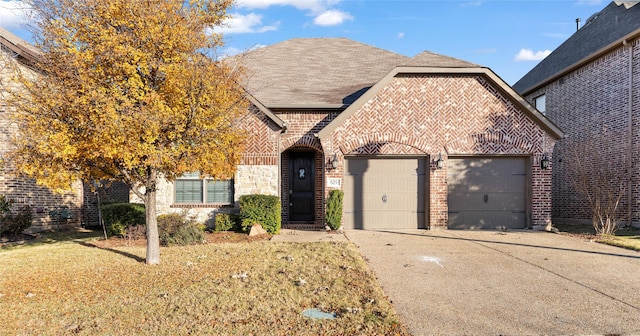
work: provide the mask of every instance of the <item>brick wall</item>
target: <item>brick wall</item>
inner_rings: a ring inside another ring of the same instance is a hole
[[[546,115],[565,132],[566,138],[559,141],[554,148],[553,191],[552,217],[555,222],[574,223],[578,222],[589,223],[591,219],[590,210],[586,201],[578,193],[573,184],[576,178],[571,171],[572,157],[576,156],[578,145],[593,140],[593,151],[601,151],[609,163],[609,168],[619,175],[627,175],[625,160],[630,159],[632,163],[631,178],[632,197],[631,201],[633,222],[640,223],[640,170],[638,158],[640,153],[640,41],[634,40],[631,47],[620,47],[526,96],[529,101],[542,94],[546,94]],[[629,53],[631,49],[633,53],[633,123],[633,128],[629,136]],[[623,195],[620,214],[626,222],[629,203],[628,190],[626,186],[622,191]],[[633,154],[629,156],[629,138],[632,139]],[[588,161],[589,155],[581,154]]]
[[[309,111],[293,110],[282,110],[275,113],[288,125],[286,133],[282,137],[281,152],[282,150],[281,173],[281,178],[282,218],[285,227],[292,228],[307,228],[311,229],[324,227],[324,204],[326,196],[324,192],[324,176],[323,172],[327,170],[325,157],[326,149],[324,151],[320,142],[314,135],[331,122],[339,113],[339,111],[313,110]],[[289,195],[289,151],[304,150],[315,152],[315,219],[314,223],[302,223],[290,224],[288,206],[290,202]]]
[[[4,160],[1,167],[0,176],[0,195],[5,195],[7,199],[12,200],[16,206],[25,205],[30,205],[34,212],[33,226],[27,231],[33,232],[56,229],[60,226],[62,228],[76,227],[80,226],[82,218],[82,208],[83,190],[82,185],[79,181],[73,184],[71,192],[62,195],[56,194],[45,188],[37,185],[34,180],[20,176],[10,162]],[[0,158],[9,150],[10,137],[17,131],[15,126],[9,121],[10,108],[5,101],[5,94],[0,87]],[[0,80],[7,84],[11,75],[11,68],[5,63],[14,61],[4,49],[0,48]],[[49,211],[60,206],[68,206],[72,215],[71,219],[59,223],[53,222],[49,216]],[[26,68],[21,66],[21,71],[30,71]]]
[[[332,137],[323,143],[328,160],[332,150],[337,152],[342,161],[344,155],[382,155],[387,154],[435,157],[442,155],[445,160],[445,169],[435,170],[431,159],[428,185],[429,199],[428,217],[432,228],[447,226],[446,157],[454,155],[506,155],[529,156],[531,179],[529,198],[532,204],[529,209],[530,223],[534,226],[545,226],[550,223],[551,203],[551,169],[542,171],[538,168],[540,157],[546,153],[550,156],[555,140],[551,137],[481,76],[409,75],[400,75],[379,92],[334,131]],[[343,173],[342,166],[327,176],[340,178]]]

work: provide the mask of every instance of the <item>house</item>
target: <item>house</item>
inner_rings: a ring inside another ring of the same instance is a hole
[[[28,205],[32,208],[34,220],[30,231],[54,230],[60,227],[98,226],[96,194],[90,186],[79,181],[73,184],[71,191],[63,195],[56,194],[45,188],[36,184],[35,180],[19,176],[15,171],[10,161],[3,159],[0,172],[0,195],[4,195],[7,199],[13,201],[17,206]],[[4,29],[0,27],[0,80],[7,86],[12,75],[12,69],[8,66],[10,61],[18,66],[21,71],[29,71],[37,73],[36,66],[39,51],[30,44]],[[0,85],[0,158],[8,151],[10,137],[15,133],[16,129],[9,119],[11,108],[6,102],[6,93],[2,91],[2,85]],[[102,195],[102,200],[128,202],[128,189],[119,184],[115,184],[107,188],[97,188]],[[72,217],[58,221],[50,216],[49,212],[63,209],[65,206]]]
[[[324,228],[325,203],[330,189],[344,190],[344,227],[354,229],[456,229],[545,228],[551,225],[551,179],[553,165],[548,165],[556,141],[563,136],[562,131],[487,68],[427,51],[412,58],[343,38],[299,38],[264,47],[235,58],[247,69],[246,89],[252,106],[242,124],[249,137],[243,157],[233,180],[200,179],[198,174],[188,174],[172,182],[164,181],[158,187],[158,213],[189,211],[209,220],[219,211],[234,211],[240,195],[255,193],[277,195],[281,198],[283,226],[291,228]]]
[[[578,154],[580,144],[588,143],[592,146],[591,153],[602,153],[611,171],[624,180],[624,185],[619,191],[622,195],[619,214],[623,221],[640,226],[640,110],[640,5],[636,2],[614,1],[588,19],[583,26],[514,85],[514,89],[534,105],[565,132],[566,138],[558,141],[553,153],[553,189],[552,216],[554,223],[591,223],[591,216],[588,203],[576,189],[572,182],[579,178],[570,167],[573,163],[571,158]]]

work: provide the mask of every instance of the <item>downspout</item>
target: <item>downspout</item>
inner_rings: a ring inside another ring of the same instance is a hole
[[[633,192],[632,188],[633,184],[633,176],[632,172],[634,155],[633,152],[633,79],[633,41],[625,40],[623,42],[623,46],[628,47],[629,54],[628,61],[628,76],[629,80],[628,95],[628,157],[627,164],[628,180],[627,184],[628,194],[628,208],[627,210],[628,226],[633,226],[632,213],[632,206]]]

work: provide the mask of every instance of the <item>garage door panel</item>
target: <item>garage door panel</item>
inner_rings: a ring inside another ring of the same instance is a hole
[[[478,215],[478,212],[450,212],[448,229],[496,229],[500,230],[505,228],[512,229],[519,229],[523,228],[520,223],[524,222],[526,218],[525,212],[483,212],[482,215]]]
[[[527,200],[526,196],[527,172],[526,158],[479,158],[450,158],[448,162],[448,193],[447,197],[449,214],[448,227],[452,229],[478,229],[523,228],[527,225],[526,214]]]
[[[455,193],[448,196],[449,211],[469,210],[476,211],[524,211],[526,205],[523,193],[479,194]],[[487,200],[485,203],[485,194]]]
[[[348,158],[345,162],[345,170],[344,223],[346,228],[367,229],[373,230],[382,229],[393,229],[424,228],[424,207],[425,160],[416,158],[410,159],[372,159]]]
[[[406,229],[410,226],[414,229],[413,222],[424,223],[424,213],[407,211],[399,213],[394,213],[382,211],[369,211],[366,213],[349,213],[345,212],[345,227],[350,229],[381,230]]]
[[[515,175],[496,177],[484,175],[480,176],[475,176],[449,175],[449,188],[456,192],[475,192],[482,191],[485,193],[506,192],[525,193],[525,188],[526,176],[520,175]]]

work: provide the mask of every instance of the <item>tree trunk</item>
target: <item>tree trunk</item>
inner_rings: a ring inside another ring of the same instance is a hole
[[[144,202],[145,200],[146,230],[147,239],[146,258],[146,264],[151,265],[159,264],[160,260],[159,241],[159,235],[156,212],[156,185],[157,175],[155,170],[151,168],[148,168],[147,175],[147,179]]]

